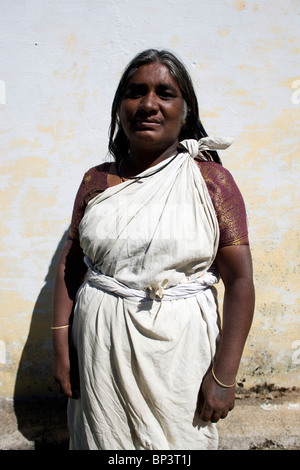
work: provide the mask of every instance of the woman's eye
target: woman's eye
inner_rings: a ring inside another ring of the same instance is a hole
[[[173,98],[175,97],[173,93],[172,92],[168,92],[167,91],[163,92],[159,95],[164,99],[168,99]]]
[[[142,96],[142,94],[140,93],[135,92],[131,91],[125,93],[124,98],[131,99],[136,99]]]
[[[134,99],[136,99],[144,95],[145,91],[142,86],[137,85],[139,86],[132,85],[134,86],[130,86],[126,91],[124,95],[125,98]]]
[[[158,91],[158,96],[159,96],[163,99],[171,99],[176,97],[177,95],[176,91],[171,87],[167,86],[161,86]]]

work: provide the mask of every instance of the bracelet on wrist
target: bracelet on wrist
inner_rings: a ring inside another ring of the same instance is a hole
[[[55,330],[67,328],[69,327],[69,324],[65,325],[59,326],[53,326],[52,325],[51,330]]]
[[[219,380],[218,379],[215,374],[214,371],[213,367],[211,370],[212,376],[217,384],[222,387],[225,388],[230,388],[234,386],[235,386],[236,382],[236,381],[232,384],[231,385],[227,385],[223,383]]]

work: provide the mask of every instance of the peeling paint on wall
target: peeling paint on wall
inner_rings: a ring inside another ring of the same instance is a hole
[[[294,0],[254,2],[238,0],[165,0],[133,0],[87,1],[55,0],[41,4],[38,0],[15,1],[0,5],[0,52],[5,66],[0,75],[0,161],[1,171],[0,202],[2,218],[0,222],[1,298],[0,321],[0,396],[56,394],[51,374],[51,300],[56,264],[71,216],[73,201],[84,172],[106,158],[111,104],[122,69],[136,53],[149,47],[170,48],[186,63],[195,84],[202,120],[208,133],[233,137],[236,144],[222,154],[223,163],[232,173],[242,191],[246,203],[254,265],[257,296],[255,318],[239,372],[239,381],[248,387],[266,382],[285,387],[300,386],[299,266],[299,133],[300,113],[299,26],[300,4]]]

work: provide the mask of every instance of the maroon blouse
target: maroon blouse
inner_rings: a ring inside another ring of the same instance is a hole
[[[215,209],[220,230],[220,235],[219,248],[234,245],[249,245],[246,213],[244,201],[238,188],[231,174],[224,167],[217,163],[204,161],[196,161],[199,167],[206,184]],[[75,239],[79,238],[78,228],[88,202],[94,197],[108,188],[107,177],[111,162],[106,162],[88,170],[85,174],[76,195],[68,238]]]

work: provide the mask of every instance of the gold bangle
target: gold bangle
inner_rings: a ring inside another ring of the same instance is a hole
[[[68,325],[58,326],[54,327],[56,326],[52,326],[51,329],[54,330],[62,329],[67,328],[69,327],[69,323]]]
[[[230,388],[234,386],[235,386],[236,382],[236,380],[232,385],[228,385],[224,384],[218,380],[214,372],[213,367],[211,371],[211,372],[214,379],[217,384],[224,388]]]

